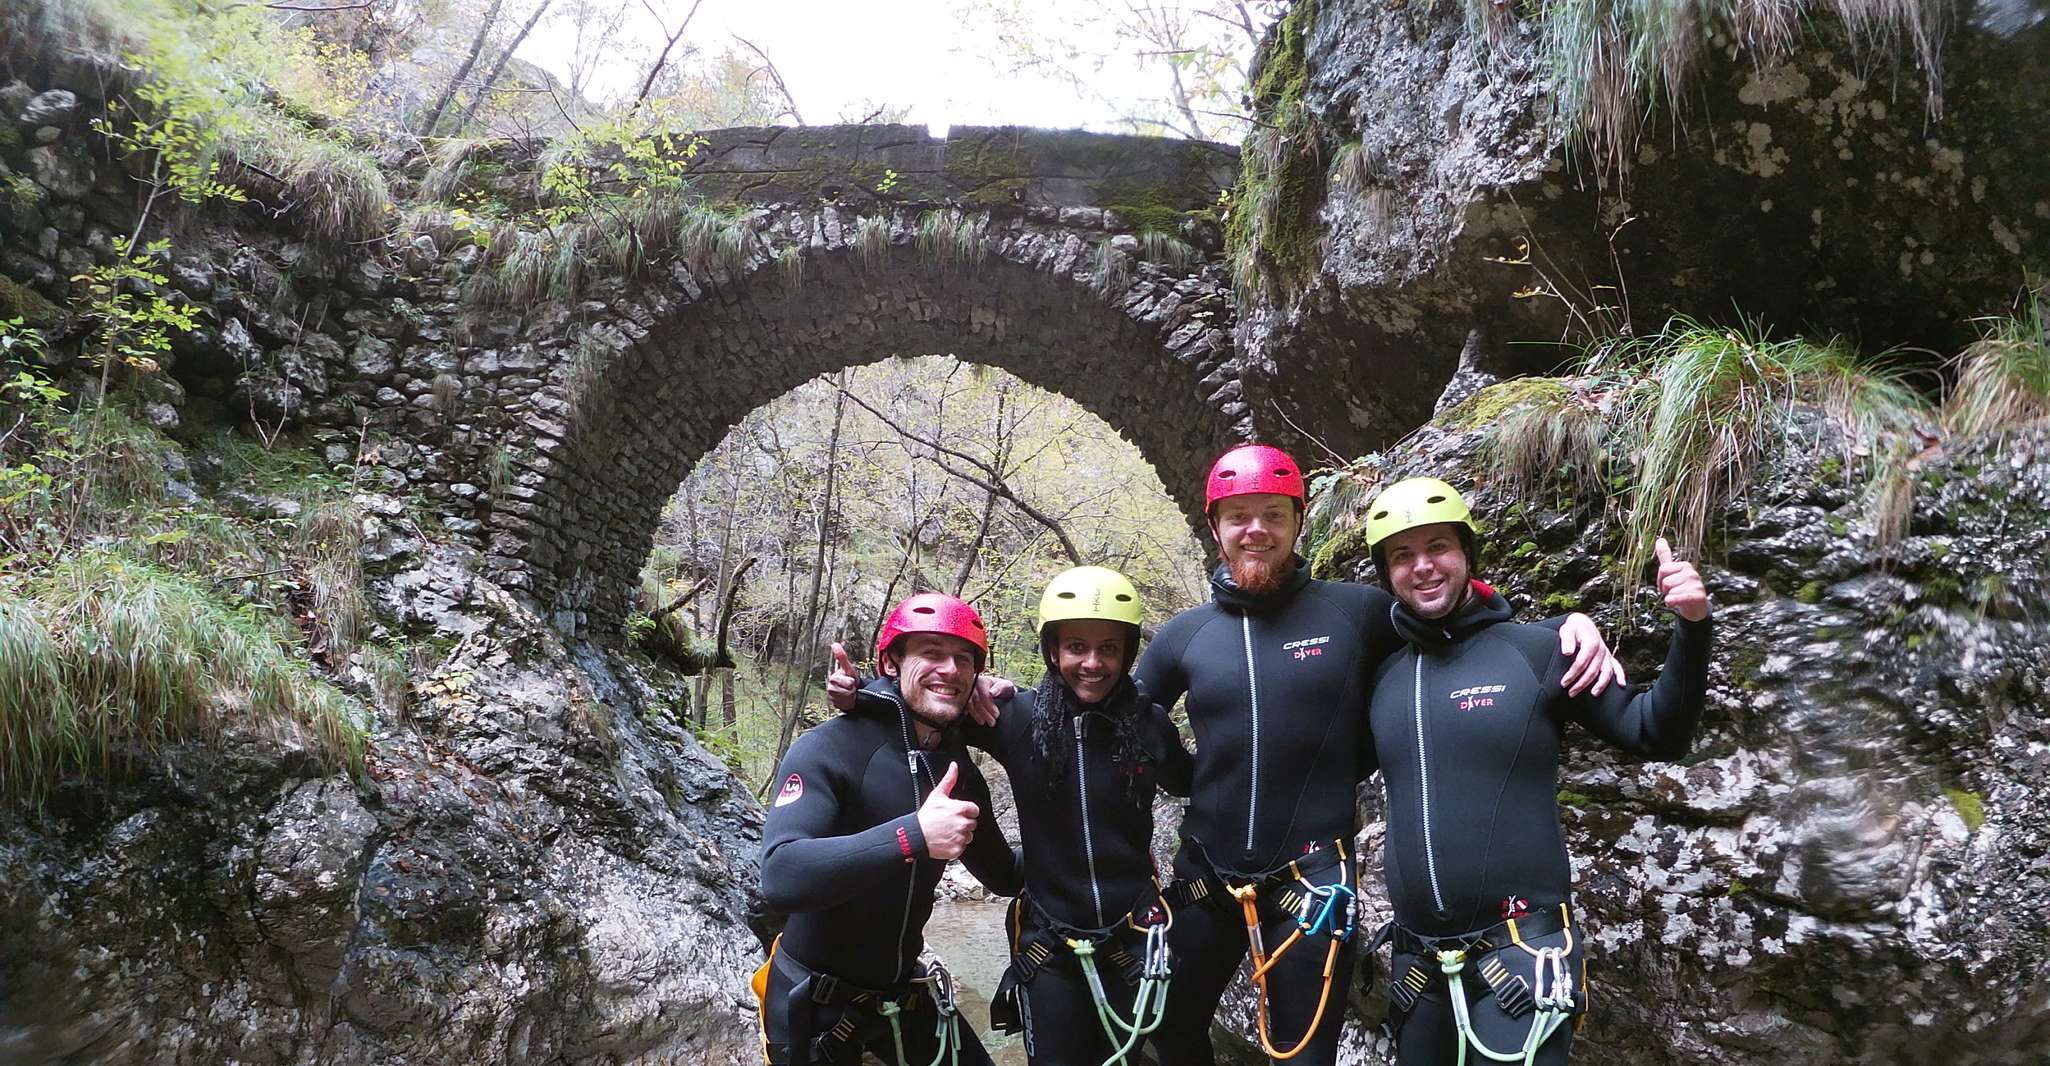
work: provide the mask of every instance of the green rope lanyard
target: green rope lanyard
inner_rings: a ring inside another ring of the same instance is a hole
[[[950,1062],[952,1066],[958,1066],[960,1045],[958,1012],[943,1010],[935,1030],[939,1043],[935,1057],[927,1066],[940,1066],[943,1060]],[[909,1066],[904,1045],[902,1024],[899,1018],[902,1008],[893,1001],[882,1004],[880,1011],[889,1022],[894,1046],[896,1066]]]
[[[1110,1041],[1119,1046],[1102,1064],[1124,1063],[1142,1038],[1157,1030],[1165,1014],[1165,993],[1170,975],[1165,969],[1164,954],[1155,950],[1154,940],[1161,939],[1148,930],[1148,965],[1135,994],[1132,1019],[1127,1023],[1110,1004],[1094,959],[1095,947],[1093,942],[1085,939],[1069,938],[1067,943],[1077,956],[1090,989],[1099,1021]]]
[[[1532,1066],[1537,1051],[1570,1016],[1573,1004],[1573,993],[1565,971],[1563,950],[1548,948],[1537,952],[1535,998],[1537,1007],[1521,1051],[1512,1053],[1499,1052],[1486,1045],[1472,1026],[1461,974],[1466,962],[1466,953],[1461,950],[1442,950],[1437,953],[1441,969],[1447,978],[1449,993],[1460,1037],[1457,1066],[1465,1066],[1469,1043],[1492,1061]],[[1548,966],[1552,979],[1547,981]]]

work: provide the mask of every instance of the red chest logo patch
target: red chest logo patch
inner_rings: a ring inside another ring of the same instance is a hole
[[[804,785],[800,775],[794,772],[786,778],[773,802],[774,807],[781,807],[796,801],[803,795]]]

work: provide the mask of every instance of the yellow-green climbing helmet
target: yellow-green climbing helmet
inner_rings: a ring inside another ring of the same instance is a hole
[[[1050,625],[1058,622],[1084,619],[1120,622],[1136,627],[1141,624],[1142,606],[1136,590],[1129,580],[1116,571],[1101,566],[1080,566],[1061,572],[1049,582],[1041,598],[1038,614],[1039,630],[1043,636]]]
[[[1379,493],[1370,505],[1364,534],[1368,548],[1374,550],[1391,535],[1420,526],[1442,523],[1461,524],[1471,535],[1468,546],[1471,555],[1481,530],[1463,497],[1447,482],[1435,478],[1419,477],[1400,481]]]

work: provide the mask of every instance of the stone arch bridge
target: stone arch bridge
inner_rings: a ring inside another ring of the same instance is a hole
[[[483,318],[464,345],[420,333],[353,363],[353,377],[385,373],[404,382],[358,381],[354,404],[400,408],[413,437],[452,433],[436,492],[476,511],[462,526],[479,540],[494,577],[536,599],[566,631],[602,631],[623,619],[664,503],[695,463],[750,411],[817,375],[893,356],[944,353],[995,367],[1078,401],[1134,443],[1189,512],[1206,462],[1222,444],[1253,431],[1231,338],[1233,306],[1213,206],[1237,170],[1230,147],[1147,138],[1011,128],[959,129],[943,140],[911,126],[859,126],[715,131],[690,163],[695,187],[714,199],[750,205],[743,251],[714,266],[674,262],[637,281],[598,279],[574,305],[510,309]],[[431,237],[401,252],[439,260],[438,292],[420,295],[456,307],[462,272]]]

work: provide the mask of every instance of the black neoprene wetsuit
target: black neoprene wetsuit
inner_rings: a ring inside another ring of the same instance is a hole
[[[1176,796],[1188,793],[1193,764],[1167,711],[1123,685],[1105,703],[1125,705],[1114,712],[1140,714],[1141,756],[1136,765],[1120,765],[1115,747],[1115,723],[1101,706],[1070,705],[1056,736],[1068,749],[1055,774],[1040,765],[1034,745],[1033,727],[1040,691],[1021,689],[1005,701],[995,726],[963,725],[964,742],[989,752],[1009,772],[1024,850],[1026,894],[1053,919],[1077,929],[1097,929],[1120,921],[1138,904],[1147,903],[1155,888],[1150,848],[1153,825],[1152,797],[1155,785]],[[1127,788],[1126,775],[1135,775],[1141,787]]]
[[[1152,798],[1156,785],[1177,796],[1187,793],[1193,763],[1166,711],[1147,700],[1127,681],[1099,705],[1078,705],[1069,694],[1057,734],[1066,756],[1055,774],[1041,764],[1035,747],[1034,725],[1042,690],[1019,690],[1001,703],[997,724],[985,727],[964,718],[959,728],[963,741],[992,755],[1009,773],[1022,839],[1026,902],[1021,902],[1021,934],[1047,928],[1061,935],[1102,929],[1151,904],[1156,890],[1150,848],[1153,827]],[[1034,1063],[1101,1063],[1111,1052],[1080,965],[1064,946],[1024,981],[1026,1046]],[[1113,714],[1139,714],[1140,757],[1135,765],[1120,765]],[[1107,961],[1101,969],[1106,995],[1122,1017],[1130,1018],[1134,991]],[[869,686],[856,694],[858,706],[882,699]],[[1136,775],[1140,787],[1127,789],[1126,774]]]
[[[772,1055],[782,1062],[793,1027],[790,1011],[809,1010],[812,1015],[797,1020],[796,1032],[826,1033],[843,1014],[858,1014],[858,1037],[839,1046],[858,1059],[862,1045],[892,1063],[891,1035],[880,1017],[843,1004],[790,1001],[789,990],[818,973],[862,989],[896,993],[919,976],[924,929],[946,861],[929,857],[916,813],[949,765],[960,766],[953,796],[980,807],[977,829],[961,861],[990,891],[1011,896],[1023,888],[1019,860],[992,815],[987,785],[959,745],[958,730],[949,729],[938,750],[918,750],[911,745],[912,730],[894,679],[872,681],[865,704],[811,729],[796,740],[778,770],[780,788],[766,815],[760,891],[770,908],[790,915],[776,950],[762,1021]],[[921,1063],[932,1059],[935,1009],[903,1015],[907,1055]],[[964,1064],[988,1061],[964,1020]]]
[[[1396,936],[1392,978],[1413,981],[1412,993],[1395,996],[1402,1066],[1456,1062],[1458,1037],[1437,960],[1429,957],[1430,938],[1477,935],[1514,917],[1526,932],[1565,917],[1572,882],[1557,809],[1557,774],[1564,725],[1573,721],[1626,752],[1668,760],[1686,754],[1705,702],[1711,624],[1679,621],[1657,684],[1634,694],[1614,685],[1599,695],[1568,696],[1561,681],[1569,665],[1550,629],[1512,623],[1507,602],[1493,593],[1471,597],[1445,621],[1424,620],[1398,603],[1390,616],[1406,645],[1380,669],[1373,694],[1371,759],[1382,771],[1387,797],[1386,882],[1401,935]],[[1464,983],[1475,1029],[1498,1051],[1519,1048],[1532,1015],[1510,1016],[1490,993],[1489,972],[1506,981],[1530,975],[1534,955],[1497,933],[1489,950],[1470,953]],[[1529,949],[1561,947],[1577,987],[1575,1010],[1584,1009],[1584,936],[1576,929],[1523,938]],[[1538,1062],[1564,1062],[1573,1032],[1568,1024],[1543,1046]]]
[[[1169,715],[1126,680],[1100,705],[1080,705],[1056,673],[1037,690],[1019,690],[1003,707],[995,727],[967,726],[966,741],[991,753],[1009,772],[1024,850],[1026,894],[1019,904],[1019,937],[1039,939],[1051,952],[1040,961],[1014,960],[1013,969],[1024,997],[1020,1014],[1032,1063],[1098,1065],[1116,1049],[1098,1018],[1084,971],[1064,938],[1081,933],[1104,931],[1097,967],[1106,998],[1121,1019],[1131,1021],[1137,984],[1126,980],[1112,960],[1137,957],[1144,937],[1123,923],[1129,914],[1145,915],[1158,900],[1150,847],[1154,824],[1152,801],[1156,786],[1174,795],[1187,794],[1193,764]],[[1060,762],[1042,761],[1035,747],[1034,724],[1042,698],[1061,704],[1052,711],[1061,716],[1051,740],[1064,746]],[[1113,715],[1139,715],[1137,762],[1121,761]]]
[[[1313,580],[1300,560],[1279,591],[1258,598],[1242,592],[1221,567],[1212,578],[1213,600],[1170,619],[1147,648],[1135,671],[1141,686],[1164,707],[1183,697],[1197,746],[1191,800],[1183,821],[1174,874],[1187,885],[1221,875],[1255,881],[1294,860],[1315,857],[1326,862],[1352,846],[1357,820],[1355,795],[1366,739],[1364,713],[1373,671],[1399,644],[1389,622],[1387,593],[1371,586]],[[1202,904],[1181,906],[1170,938],[1177,964],[1166,1017],[1154,1040],[1164,1066],[1213,1062],[1209,1031],[1218,1001],[1249,947],[1239,907],[1211,893]],[[1312,1042],[1292,1063],[1315,1066],[1333,1061],[1356,944],[1347,940],[1335,956],[1332,999],[1314,1033],[1305,1037],[1321,991],[1330,938],[1320,933],[1297,942],[1268,975],[1271,1031],[1283,1051],[1302,1038]],[[1262,896],[1263,940],[1270,948],[1283,943],[1295,920]],[[1353,881],[1357,864],[1348,856],[1316,875],[1316,884]]]
[[[1152,698],[1167,708],[1183,695],[1196,744],[1194,779],[1174,873],[1184,885],[1221,875],[1228,880],[1264,882],[1260,910],[1263,942],[1271,950],[1296,929],[1295,915],[1273,898],[1291,860],[1316,873],[1303,879],[1317,886],[1357,883],[1357,862],[1349,853],[1358,828],[1356,786],[1373,771],[1366,711],[1376,670],[1402,643],[1391,622],[1392,595],[1376,586],[1312,579],[1299,556],[1292,574],[1270,595],[1252,596],[1239,589],[1222,566],[1212,575],[1212,602],[1183,612],[1163,626],[1138,663],[1135,676]],[[1209,1030],[1217,1003],[1249,947],[1240,908],[1210,889],[1204,906],[1182,906],[1171,936],[1177,966],[1165,1021],[1154,1040],[1165,1066],[1213,1062]],[[1347,940],[1332,957],[1331,998],[1313,1034],[1304,1038],[1322,992],[1329,939],[1322,933],[1301,938],[1268,974],[1271,1028],[1278,1050],[1311,1040],[1290,1066],[1321,1066],[1333,1062],[1358,940]]]

